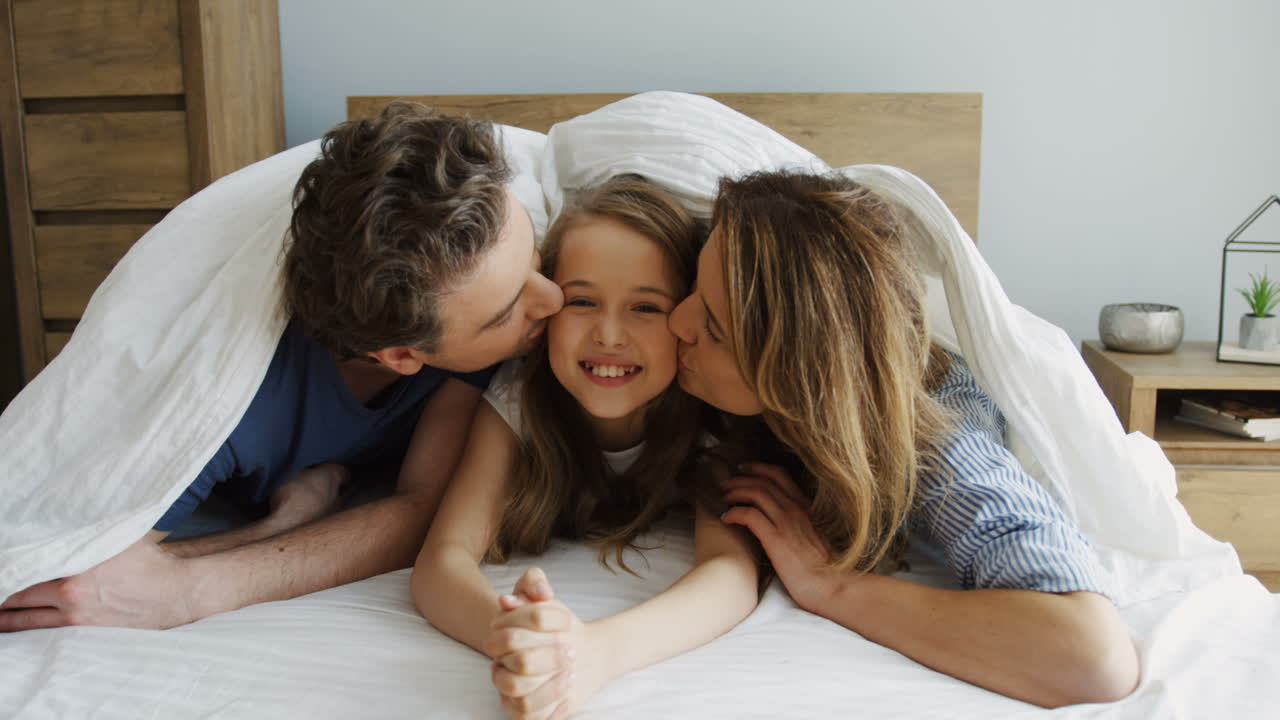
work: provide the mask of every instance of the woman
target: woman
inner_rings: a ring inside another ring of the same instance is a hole
[[[1119,699],[1136,687],[1139,662],[1126,628],[1101,586],[1096,560],[1082,535],[1001,445],[1003,418],[959,358],[932,347],[924,321],[924,288],[890,207],[860,185],[839,176],[763,173],[721,183],[710,238],[700,255],[695,290],[671,315],[670,326],[680,340],[680,386],[730,415],[730,437],[763,437],[774,447],[768,463],[749,464],[723,486],[729,508],[722,520],[746,527],[757,537],[797,604],[937,670],[1009,696],[1049,707]],[[941,549],[965,590],[942,590],[871,572],[891,556],[907,530],[923,535]]]

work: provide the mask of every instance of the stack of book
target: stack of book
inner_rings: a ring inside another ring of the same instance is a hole
[[[1261,401],[1255,396],[1236,394],[1220,394],[1222,395],[1184,396],[1181,400],[1181,407],[1175,419],[1242,437],[1265,441],[1280,440],[1280,407]]]

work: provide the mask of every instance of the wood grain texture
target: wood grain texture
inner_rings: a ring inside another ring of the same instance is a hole
[[[46,333],[44,337],[44,351],[48,360],[51,361],[62,349],[70,339],[72,332],[55,331]]]
[[[712,96],[744,114],[758,119],[813,152],[833,166],[872,163],[897,166],[917,174],[937,191],[973,238],[977,238],[981,136],[981,94],[973,93],[737,93]]]
[[[555,124],[592,111],[602,106],[629,96],[629,94],[588,93],[584,94],[463,95],[352,96],[347,99],[347,118],[352,119],[377,115],[388,102],[399,99],[421,102],[443,113],[470,116],[545,133]]]
[[[811,151],[833,166],[861,163],[878,163],[900,166],[920,176],[937,190],[975,241],[977,236],[981,139],[981,94],[972,93],[704,93],[709,96],[769,126]],[[402,96],[451,114],[463,114],[544,132],[553,125],[622,98],[627,94],[571,94],[567,95],[428,95]],[[396,96],[357,96],[348,98],[348,118],[372,116]]]
[[[1171,462],[1180,465],[1235,465],[1280,466],[1280,440],[1267,442],[1237,437],[1208,428],[1178,421],[1167,415],[1157,417],[1155,435]]]
[[[0,413],[4,410],[23,385],[22,381],[18,319],[10,238],[6,212],[0,207]],[[4,191],[3,173],[0,171],[0,192]]]
[[[13,0],[13,10],[19,75],[23,97],[68,97],[122,95],[179,94],[183,91],[177,0]]]
[[[1097,362],[1107,364],[1133,376],[1136,386],[1164,389],[1237,390],[1280,390],[1280,370],[1273,366],[1217,362],[1216,357],[1216,344],[1210,341],[1184,341],[1175,352],[1162,354],[1127,353],[1108,350],[1097,340],[1086,340],[1081,348],[1087,359],[1091,356],[1097,357]]]
[[[1250,573],[1254,576],[1266,587],[1273,593],[1280,593],[1280,571],[1254,571]]]
[[[192,160],[191,169],[193,191],[231,172],[285,149],[285,132],[277,0],[182,0],[181,7],[184,47],[184,65],[187,81],[187,107]]]
[[[1280,374],[1263,366],[1216,362],[1212,342],[1185,341],[1173,354],[1153,355],[1105,350],[1099,341],[1087,340],[1080,347],[1083,357],[1128,432],[1141,432],[1157,440],[1171,462],[1181,465],[1280,465],[1280,442],[1260,442],[1173,420],[1183,393],[1198,391],[1263,391],[1280,388]]]
[[[12,29],[12,0],[4,0],[0,10],[0,148],[4,169],[5,197],[16,307],[18,316],[19,359],[22,377],[28,381],[43,367],[45,351],[37,282],[31,207],[29,201],[22,108],[17,75],[16,53]]]
[[[1083,359],[1101,388],[1112,404],[1122,425],[1128,433],[1133,431],[1130,425],[1130,403],[1133,387],[1133,378],[1112,361],[1097,352],[1097,349],[1086,344],[1082,348]]]
[[[1082,356],[1113,406],[1127,432],[1140,431],[1157,440],[1172,463],[1194,465],[1280,465],[1280,441],[1265,443],[1237,437],[1173,420],[1181,394],[1191,391],[1280,390],[1280,372],[1268,367],[1216,362],[1214,342],[1184,341],[1176,352],[1168,354],[1125,353],[1106,350],[1098,341],[1088,340],[1081,344]]]
[[[128,249],[151,227],[151,225],[108,225],[38,226],[35,232],[41,303],[45,319],[75,319],[80,317],[94,291]]]
[[[1177,475],[1179,498],[1199,527],[1218,539],[1234,544],[1245,570],[1280,571],[1280,472],[1273,470],[1232,470],[1183,467],[1178,469]]]
[[[1161,447],[1169,461],[1177,466],[1263,466],[1280,467],[1280,447],[1260,447],[1253,449],[1242,448],[1239,444],[1229,449],[1221,448],[1187,447],[1170,446],[1161,441]]]
[[[34,211],[172,208],[190,194],[185,115],[179,112],[28,115],[25,120],[31,203]]]
[[[285,147],[277,0],[0,0],[4,18],[0,45],[0,141],[4,164],[13,264],[11,274],[18,294],[23,376],[29,381],[44,366],[46,349],[60,348],[59,335],[73,326],[89,296],[133,240],[168,210],[213,180]]]
[[[1156,431],[1157,407],[1157,390],[1153,388],[1139,387],[1133,387],[1128,397],[1126,404],[1128,408],[1127,418],[1124,424],[1128,432],[1141,432],[1150,437],[1158,439]]]
[[[1103,391],[1110,400],[1124,429],[1128,432],[1141,432],[1150,437],[1156,437],[1157,389],[1136,383],[1134,376],[1109,358],[1100,354],[1095,347],[1085,345],[1082,349],[1083,357]]]
[[[137,96],[124,96],[81,97],[69,98],[24,98],[23,102],[27,114],[59,114],[172,111],[185,112],[185,99],[183,95],[157,95]]]
[[[1173,420],[1182,395],[1189,391],[1268,390],[1280,389],[1280,375],[1273,368],[1216,362],[1214,342],[1184,342],[1174,353],[1153,355],[1107,351],[1098,341],[1085,341],[1080,351],[1128,430],[1141,430],[1157,440],[1177,471],[1179,498],[1198,526],[1215,537],[1234,544],[1247,572],[1253,572],[1273,590],[1280,588],[1280,441],[1265,443],[1237,437]]]

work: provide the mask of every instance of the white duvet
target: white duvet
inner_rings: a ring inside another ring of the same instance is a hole
[[[314,142],[268,159],[220,180],[173,211],[130,251],[95,295],[70,344],[0,417],[0,598],[39,581],[83,571],[123,549],[151,527],[234,427],[264,374],[283,326],[278,265],[293,181],[317,151]],[[1174,497],[1173,470],[1153,442],[1141,435],[1127,436],[1065,333],[1012,304],[953,216],[926,185],[903,170],[855,165],[842,170],[910,211],[910,224],[931,277],[930,305],[938,341],[960,351],[1009,419],[1009,445],[1074,518],[1094,545],[1141,651],[1144,679],[1132,697],[1120,703],[1056,711],[1070,717],[1276,717],[1280,702],[1280,599],[1240,572],[1234,551],[1196,529]],[[435,631],[412,609],[405,570],[281,603],[257,605],[166,632],[78,628],[0,636],[0,716],[43,717],[497,717],[484,659]],[[586,715],[600,717],[1001,717],[1045,712],[942,676],[796,608],[775,586],[747,622],[708,646],[617,681],[593,700]],[[569,193],[619,172],[638,172],[676,191],[692,208],[705,213],[719,176],[787,166],[825,169],[816,157],[768,129],[706,98],[673,93],[646,93],[559,125],[547,136],[505,127],[504,141],[518,171],[515,188],[541,232]],[[692,562],[687,528],[670,525],[663,548],[645,553],[651,569],[642,580],[608,574],[580,547],[561,545],[541,558],[568,604],[587,618],[610,612],[664,588]],[[504,590],[528,561],[488,570]],[[924,581],[946,583],[945,572],[925,568]]]

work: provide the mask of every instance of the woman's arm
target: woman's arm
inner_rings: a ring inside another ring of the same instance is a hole
[[[695,567],[662,593],[630,609],[584,624],[568,608],[556,601],[525,603],[507,597],[504,604],[515,608],[503,614],[496,622],[489,651],[498,661],[493,681],[503,696],[503,705],[513,718],[539,718],[577,711],[600,686],[621,675],[701,646],[730,630],[753,610],[757,602],[758,567],[746,536],[699,509],[695,519]],[[543,642],[530,639],[537,632]],[[549,583],[543,590],[550,597]]]
[[[1126,627],[1108,598],[1088,591],[1060,594],[1008,589],[942,590],[891,577],[874,575],[845,575],[817,596],[806,598],[801,606],[853,630],[872,641],[894,649],[931,668],[1005,695],[1049,708],[1088,702],[1110,702],[1127,696],[1138,682],[1138,660]]]
[[[411,578],[411,591],[415,604],[426,619],[437,629],[481,652],[492,622],[500,610],[495,592],[479,566],[496,536],[504,501],[503,496],[518,440],[502,418],[487,402],[481,402],[475,417],[462,461],[447,489],[417,559]]]
[[[812,526],[804,496],[781,468],[756,463],[726,485],[726,501],[736,505],[723,515],[726,522],[746,526],[761,542],[781,580],[800,606],[939,671],[1014,698],[1048,707],[1117,700],[1132,691],[1138,680],[1138,659],[1126,627],[1109,600],[1091,591],[1057,594],[1027,590],[940,590],[891,577],[833,572],[826,566],[827,548]]]

